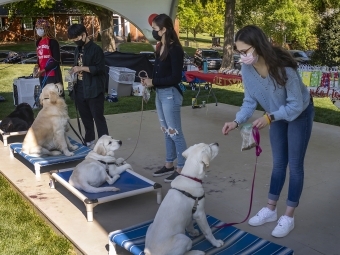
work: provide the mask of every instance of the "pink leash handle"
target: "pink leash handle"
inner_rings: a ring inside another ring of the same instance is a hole
[[[254,170],[251,193],[250,202],[248,213],[246,217],[243,221],[236,223],[224,223],[223,225],[217,226],[213,226],[216,228],[222,228],[234,225],[243,223],[248,220],[249,216],[251,212],[252,205],[253,199],[254,186],[256,173],[257,161],[258,157],[261,154],[262,150],[260,146],[260,136],[259,131],[257,127],[253,127],[252,131],[253,137],[256,143],[256,160]]]

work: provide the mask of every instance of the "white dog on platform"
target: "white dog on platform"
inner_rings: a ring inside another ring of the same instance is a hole
[[[192,247],[192,240],[184,234],[186,229],[191,236],[197,236],[200,232],[193,227],[193,219],[196,221],[200,229],[208,241],[213,245],[220,248],[224,242],[221,240],[216,240],[212,233],[206,218],[204,207],[205,198],[204,197],[204,190],[202,184],[202,180],[205,175],[205,170],[209,165],[211,160],[215,158],[219,151],[219,147],[217,143],[211,145],[201,143],[192,146],[181,154],[187,159],[180,175],[171,182],[171,187],[160,206],[153,222],[149,227],[146,234],[145,247],[144,251],[146,255],[204,255],[204,251],[194,250],[190,251]]]
[[[70,177],[69,182],[72,186],[80,190],[91,193],[96,193],[110,191],[118,191],[119,189],[115,187],[100,187],[105,181],[112,185],[119,177],[121,173],[128,169],[132,169],[131,164],[126,164],[123,158],[116,159],[114,156],[114,151],[120,148],[123,143],[119,140],[115,140],[111,137],[107,135],[103,135],[97,142],[94,148],[85,158],[85,160],[78,164],[74,169]]]

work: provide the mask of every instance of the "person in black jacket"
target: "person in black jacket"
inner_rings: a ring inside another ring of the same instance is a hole
[[[60,47],[58,42],[53,35],[50,24],[47,20],[43,19],[39,19],[36,23],[35,28],[35,36],[36,40],[37,54],[38,62],[35,68],[38,71],[35,73],[35,77],[39,77],[41,88],[43,88],[46,84],[51,83],[62,83],[62,75],[60,67]]]
[[[94,147],[95,135],[94,123],[95,121],[97,131],[98,139],[103,135],[108,135],[108,129],[105,117],[104,116],[104,98],[106,78],[105,73],[105,62],[103,50],[99,46],[89,39],[84,25],[80,24],[73,24],[68,29],[68,38],[74,42],[78,46],[75,51],[74,65],[71,71],[77,75],[77,81],[74,87],[75,97],[75,103],[85,128],[85,141],[89,147]]]
[[[165,136],[166,152],[166,156],[165,165],[159,170],[154,173],[153,176],[160,176],[173,173],[163,181],[170,182],[179,175],[185,163],[185,158],[181,155],[187,148],[182,130],[180,109],[182,105],[183,99],[182,91],[178,85],[182,78],[182,71],[184,59],[184,52],[180,43],[176,32],[174,28],[172,19],[167,14],[159,14],[152,20],[153,36],[155,40],[160,41],[156,50],[156,59],[154,64],[153,79],[146,78],[142,79],[142,84],[147,87],[154,87],[156,91],[156,106],[160,124]],[[177,168],[175,172],[173,163],[177,157]]]

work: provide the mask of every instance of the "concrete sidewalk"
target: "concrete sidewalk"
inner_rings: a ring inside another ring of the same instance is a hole
[[[94,208],[94,222],[87,222],[84,203],[57,182],[56,189],[49,189],[49,170],[75,166],[71,163],[56,167],[42,168],[42,176],[38,179],[32,171],[32,167],[15,158],[10,158],[9,148],[0,145],[1,161],[0,172],[15,186],[66,236],[86,255],[107,254],[109,232],[136,224],[153,218],[157,211],[156,194],[152,192],[102,204]],[[340,223],[339,219],[340,201],[339,197],[340,181],[340,127],[314,123],[312,136],[307,153],[305,165],[305,182],[302,197],[295,216],[295,228],[287,237],[278,239],[271,236],[271,232],[276,225],[275,221],[259,227],[252,227],[245,223],[235,226],[265,239],[293,249],[296,255],[340,254]],[[182,107],[182,123],[187,145],[203,142],[207,143],[218,142],[220,146],[220,153],[212,163],[203,184],[206,191],[206,213],[227,222],[238,222],[243,220],[247,214],[249,205],[251,186],[255,160],[255,150],[241,152],[241,137],[238,131],[233,131],[229,136],[223,136],[220,132],[225,121],[233,120],[239,107],[222,104],[208,104],[206,108],[196,109],[189,107]],[[162,184],[163,197],[171,185],[162,181],[164,177],[152,178],[152,173],[164,164],[165,147],[155,111],[148,111],[143,114],[141,133],[135,153],[127,160],[137,173]],[[123,140],[123,145],[117,153],[117,157],[127,157],[132,153],[137,141],[142,112],[131,113],[106,116],[111,137]],[[261,146],[263,151],[258,160],[252,215],[265,205],[269,186],[272,161],[267,127],[261,131]],[[288,180],[282,192],[278,207],[279,216],[284,213],[287,196]],[[256,112],[253,118],[261,116],[262,112]],[[71,130],[70,137],[77,139]],[[76,125],[76,121],[72,119],[72,124]]]

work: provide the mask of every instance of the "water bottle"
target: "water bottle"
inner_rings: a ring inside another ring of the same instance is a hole
[[[115,89],[111,89],[111,96],[113,97],[117,97],[117,93]]]
[[[208,68],[207,61],[203,61],[203,71],[204,73],[208,73]]]

